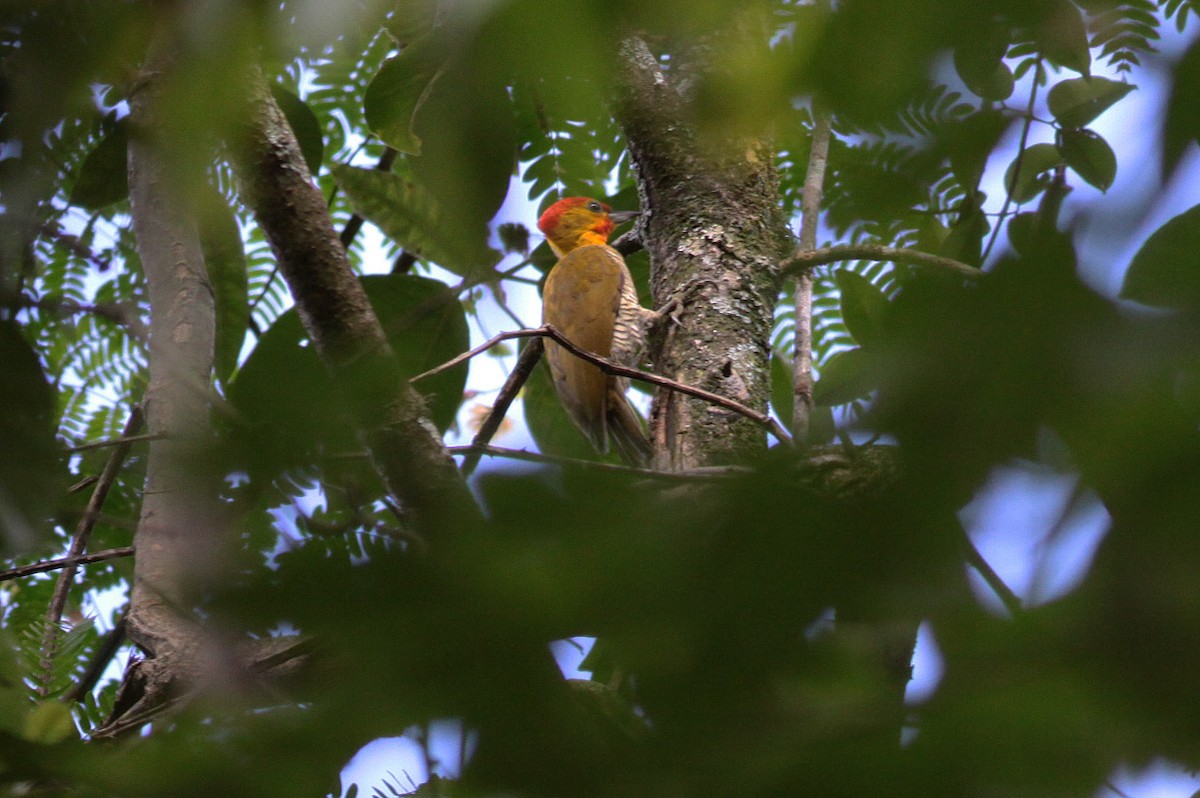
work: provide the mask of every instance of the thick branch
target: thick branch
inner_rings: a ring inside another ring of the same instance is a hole
[[[250,75],[250,94],[246,110],[248,121],[235,159],[242,193],[270,243],[280,269],[289,286],[302,321],[324,364],[338,379],[379,472],[390,492],[402,502],[424,538],[435,541],[440,532],[482,519],[478,508],[428,416],[421,397],[406,382],[357,276],[353,272],[321,194],[312,181],[291,128],[273,98],[260,71]]]

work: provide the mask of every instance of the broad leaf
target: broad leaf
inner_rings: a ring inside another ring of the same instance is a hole
[[[364,97],[364,110],[367,124],[385,143],[401,152],[414,155],[421,153],[421,140],[414,131],[414,123],[417,113],[428,97],[443,68],[446,59],[445,50],[434,45],[438,43],[426,38],[411,43],[398,55],[385,61],[367,88]]]
[[[1082,12],[1076,5],[1068,0],[1051,0],[1044,12],[1045,16],[1038,30],[1037,40],[1042,52],[1051,63],[1087,75],[1090,69],[1091,58],[1086,27]]]
[[[0,554],[10,554],[31,548],[48,529],[43,520],[48,514],[61,488],[57,475],[57,450],[54,433],[56,416],[55,392],[45,377],[37,355],[29,346],[14,322],[0,319],[0,374],[4,375],[5,387],[0,393],[0,436],[4,454],[0,458],[0,502],[5,510],[0,515]]]
[[[488,246],[486,228],[475,230],[472,235],[457,235],[436,201],[420,185],[392,173],[339,165],[331,169],[355,211],[378,226],[383,232],[409,251],[461,276],[486,277],[500,258],[500,253]]]
[[[1061,151],[1064,162],[1086,182],[1104,192],[1114,183],[1117,169],[1117,159],[1111,147],[1099,134],[1087,129],[1063,131]]]
[[[1185,149],[1191,142],[1200,140],[1200,40],[1193,42],[1175,68],[1171,94],[1164,123],[1163,136],[1163,174],[1170,174],[1177,167]]]
[[[1200,237],[1200,205],[1197,205],[1170,220],[1153,233],[1134,257],[1125,277],[1120,296],[1148,305],[1175,308],[1200,308]]]
[[[875,358],[860,347],[836,353],[822,366],[819,379],[814,388],[814,404],[822,406],[831,406],[845,404],[866,397],[878,387],[878,377]]]
[[[214,369],[217,379],[225,383],[235,370],[249,324],[248,283],[247,265],[241,236],[233,211],[215,189],[205,186],[202,192],[198,222],[200,239],[210,284],[213,289],[216,321],[216,334],[214,358]]]
[[[287,119],[299,144],[303,157],[310,172],[314,176],[318,174],[324,155],[324,142],[320,123],[311,108],[296,94],[277,84],[272,84],[271,89],[274,98]]]
[[[250,456],[278,457],[271,467],[294,465],[320,447],[354,451],[356,439],[348,418],[340,410],[346,403],[340,392],[354,387],[334,383],[312,346],[294,308],[283,314],[262,336],[231,384],[230,397],[235,408],[265,443],[279,448],[279,452],[250,452]],[[405,375],[414,376],[442,363],[469,348],[469,332],[461,304],[445,285],[433,279],[404,274],[362,277],[364,287]],[[468,365],[464,364],[414,385],[425,396],[433,422],[444,432],[454,420],[463,395]]]
[[[1062,162],[1062,157],[1059,151],[1053,144],[1039,142],[1018,153],[1006,171],[1005,185],[1014,202],[1025,203],[1033,199],[1045,189],[1049,181],[1047,173]]]
[[[795,394],[794,389],[794,371],[791,359],[776,351],[772,351],[770,358],[771,404],[776,414],[785,426],[790,426],[794,415]]]
[[[1064,128],[1082,128],[1089,124],[1106,110],[1135,88],[1132,84],[1114,81],[1103,77],[1093,76],[1065,80],[1052,87],[1047,98],[1049,110]]]
[[[116,122],[87,155],[81,165],[69,198],[70,203],[89,210],[97,210],[127,198],[128,192],[127,160],[128,138],[128,126],[123,119]]]
[[[841,296],[842,315],[847,327],[858,344],[863,347],[874,347],[883,344],[884,334],[883,320],[888,308],[888,299],[879,288],[859,274],[845,270],[839,270],[836,274],[836,280]]]

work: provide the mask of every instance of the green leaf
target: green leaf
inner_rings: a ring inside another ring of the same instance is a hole
[[[1038,214],[1033,212],[1025,212],[1016,215],[1009,220],[1006,230],[1011,246],[1020,254],[1028,256],[1034,253],[1038,221]]]
[[[56,394],[45,375],[38,357],[21,334],[16,323],[9,320],[0,320],[0,373],[4,377],[5,387],[0,393],[0,439],[3,443],[4,456],[0,458],[0,493],[3,497],[4,512],[0,514],[0,554],[10,554],[28,550],[41,541],[49,526],[45,521],[60,490],[57,447],[55,442]]]
[[[1062,81],[1051,88],[1047,98],[1049,110],[1064,128],[1081,128],[1086,126],[1135,88],[1134,85],[1096,76],[1088,76]]]
[[[320,123],[311,108],[296,94],[277,84],[272,84],[271,89],[274,98],[287,119],[299,144],[304,159],[311,174],[317,175],[323,160],[324,150],[324,142]]]
[[[25,718],[21,735],[25,740],[46,745],[53,745],[77,737],[76,729],[70,710],[63,702],[53,700],[40,702],[29,711]]]
[[[1125,276],[1121,297],[1152,306],[1193,309],[1200,308],[1200,261],[1196,260],[1200,248],[1200,204],[1168,221],[1152,234],[1134,257]]]
[[[1033,199],[1045,189],[1049,181],[1046,173],[1058,166],[1062,161],[1062,157],[1057,147],[1047,142],[1033,145],[1018,153],[1006,171],[1005,186],[1015,202],[1024,203]]]
[[[467,235],[457,234],[455,225],[445,217],[438,203],[420,186],[393,173],[335,164],[331,170],[355,211],[378,226],[382,231],[407,250],[462,276],[486,277],[501,257],[500,253],[488,246],[486,226]]]
[[[1114,152],[1107,142],[1098,134],[1088,129],[1063,131],[1061,150],[1064,162],[1085,181],[1104,192],[1114,183],[1117,169],[1117,160]]]
[[[123,118],[116,122],[87,155],[82,163],[69,197],[69,203],[89,210],[97,210],[125,199],[128,195],[127,155],[128,143],[128,125]]]
[[[425,37],[406,46],[400,54],[385,61],[366,89],[364,96],[364,109],[367,125],[386,143],[400,152],[416,155],[421,152],[421,140],[414,131],[414,124],[417,113],[428,98],[435,82],[441,76],[447,55],[432,37]]]
[[[875,372],[876,358],[860,347],[836,353],[822,366],[819,379],[814,387],[814,404],[821,406],[831,406],[845,404],[867,396],[878,387],[878,378]]]
[[[937,254],[970,264],[979,265],[982,257],[983,241],[990,231],[990,225],[986,216],[977,203],[975,206],[963,213],[953,224],[945,237]]]
[[[348,417],[339,410],[346,404],[340,392],[354,387],[334,384],[307,337],[295,308],[286,312],[264,333],[230,385],[230,400],[239,413],[272,446],[279,446],[279,452],[250,452],[251,456],[277,457],[272,469],[290,465],[320,447],[354,450],[355,436]],[[405,375],[414,376],[444,362],[469,348],[469,331],[461,303],[442,282],[413,275],[371,275],[362,278],[363,285]],[[468,365],[464,364],[415,384],[415,388],[425,396],[432,420],[443,431],[452,424],[463,397]]]
[[[224,384],[235,371],[250,319],[247,264],[242,240],[235,215],[222,196],[213,187],[205,186],[201,193],[198,223],[200,239],[210,284],[213,288],[216,323],[216,334],[214,358],[214,374]]]
[[[1009,45],[1010,32],[1003,25],[995,25],[973,38],[972,43],[955,48],[953,59],[956,71],[968,88],[974,93],[984,99],[1002,102],[1011,95],[1014,87],[1014,75],[1003,59]]]
[[[1037,41],[1043,54],[1053,64],[1087,75],[1090,69],[1091,58],[1085,21],[1079,8],[1069,0],[1053,0],[1045,5],[1043,11],[1044,17],[1038,30]]]
[[[1200,40],[1195,40],[1176,65],[1171,83],[1172,89],[1164,123],[1163,138],[1163,174],[1171,174],[1178,165],[1186,148],[1191,142],[1200,140]]]
[[[841,296],[842,317],[855,340],[861,347],[874,347],[882,344],[885,336],[883,322],[888,306],[888,300],[881,290],[863,276],[847,270],[839,270],[836,274],[836,280]]]
[[[777,351],[772,351],[770,359],[771,403],[775,413],[786,426],[790,426],[794,415],[794,373],[791,359]]]
[[[968,189],[973,189],[977,187],[991,152],[1011,122],[998,110],[984,108],[951,126],[948,133],[947,142],[951,167],[960,185]]]

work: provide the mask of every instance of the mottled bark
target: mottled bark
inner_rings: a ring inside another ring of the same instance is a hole
[[[651,257],[653,290],[656,308],[676,299],[680,307],[663,337],[652,345],[651,357],[659,374],[733,398],[757,410],[765,411],[769,393],[769,343],[778,286],[776,266],[790,247],[790,235],[778,203],[779,192],[771,147],[765,140],[745,138],[717,143],[700,139],[689,125],[688,102],[679,76],[665,73],[642,39],[629,38],[623,43],[618,115],[637,174],[643,212],[639,235]],[[740,461],[765,447],[765,434],[757,424],[700,400],[660,391],[651,411],[651,430],[659,468],[682,469]]]
[[[379,322],[357,276],[353,272],[321,194],[311,178],[294,135],[260,73],[253,73],[243,138],[236,145],[236,162],[242,194],[269,240],[281,271],[288,283],[302,321],[326,367],[337,377],[382,479],[410,515],[416,532],[428,539],[437,538],[459,526],[480,521],[482,515],[429,417],[420,395],[409,386],[387,342]]]

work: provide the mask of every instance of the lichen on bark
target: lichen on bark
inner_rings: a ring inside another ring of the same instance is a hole
[[[722,394],[765,413],[769,392],[769,344],[778,287],[777,264],[790,248],[791,237],[778,202],[778,183],[768,139],[741,136],[718,142],[700,135],[692,125],[685,75],[667,73],[643,40],[632,36],[622,44],[617,112],[637,175],[644,216],[639,223],[639,235],[650,256],[652,286],[656,308],[677,301],[678,309],[649,354],[659,374]],[[702,401],[659,391],[650,412],[657,466],[674,470],[741,461],[767,445],[761,426]]]

